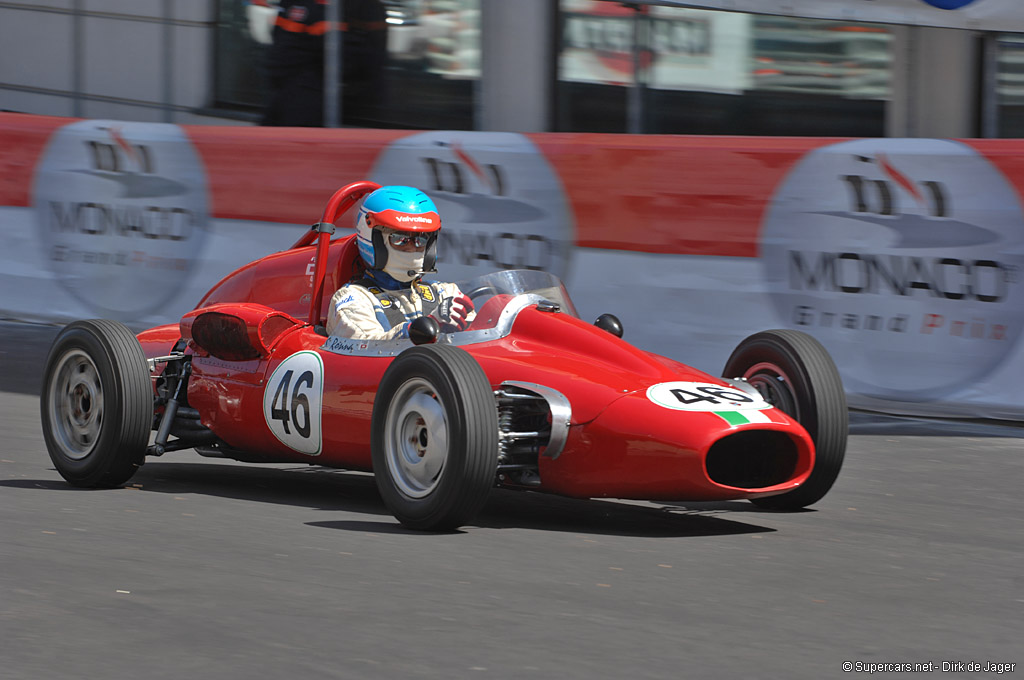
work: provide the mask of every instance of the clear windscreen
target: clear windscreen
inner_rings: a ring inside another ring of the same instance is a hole
[[[498,325],[508,305],[521,306],[524,300],[521,296],[527,296],[532,300],[549,302],[558,305],[560,311],[575,317],[579,316],[563,284],[559,278],[547,272],[530,270],[507,270],[490,273],[467,281],[458,282],[459,287],[473,302],[476,312],[476,317],[467,332],[493,328]]]
[[[534,305],[557,306],[558,312],[579,318],[578,313],[561,281],[555,276],[546,272],[527,270],[509,270],[490,273],[470,280],[456,282],[460,288],[474,303],[475,317],[466,330],[440,334],[437,343],[463,346],[490,341],[504,337],[510,333],[519,312]],[[408,338],[396,338],[388,340],[355,340],[330,336],[322,348],[333,353],[357,356],[396,356],[411,346]]]

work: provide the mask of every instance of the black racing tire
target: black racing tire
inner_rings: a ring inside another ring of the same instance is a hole
[[[727,378],[743,378],[758,390],[767,401],[798,421],[809,434],[815,445],[815,464],[808,479],[798,489],[779,495],[752,499],[753,503],[766,509],[797,510],[816,503],[831,489],[842,467],[848,438],[849,420],[846,398],[839,373],[827,350],[812,336],[796,330],[769,330],[749,336],[739,344],[726,363],[723,376]]]
[[[41,424],[49,456],[60,475],[73,486],[88,488],[108,488],[124,485],[143,463],[153,420],[153,394],[146,356],[134,334],[120,322],[106,320],[81,320],[66,326],[55,338],[47,359],[40,399]]]
[[[470,521],[478,514],[495,482],[498,446],[497,411],[492,391],[485,373],[473,357],[460,348],[446,345],[421,345],[404,351],[391,364],[381,380],[373,407],[371,441],[373,469],[377,486],[386,506],[403,525],[416,530],[441,531],[454,529]]]

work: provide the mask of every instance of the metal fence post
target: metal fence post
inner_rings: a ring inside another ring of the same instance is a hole
[[[639,5],[629,4],[633,11],[632,60],[633,80],[628,91],[627,108],[627,132],[631,134],[639,134],[643,132],[643,108],[642,57],[646,35],[646,15]]]
[[[84,43],[82,13],[82,0],[74,0],[72,6],[72,74],[72,115],[76,118],[83,118],[82,90],[83,84]]]
[[[340,127],[342,118],[341,103],[342,86],[341,82],[342,64],[342,20],[341,4],[342,0],[326,0],[325,17],[328,28],[325,34],[324,57],[324,123],[325,127],[335,128]]]
[[[161,70],[162,84],[162,121],[168,123],[173,122],[173,83],[174,71],[173,62],[174,58],[173,39],[173,33],[174,29],[172,8],[174,0],[163,0],[163,20],[162,24],[163,54],[163,62]]]

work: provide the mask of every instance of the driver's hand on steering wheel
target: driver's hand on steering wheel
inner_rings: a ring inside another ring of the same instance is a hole
[[[467,296],[460,294],[443,301],[436,312],[441,332],[446,333],[466,330],[471,322],[474,310],[474,304]]]

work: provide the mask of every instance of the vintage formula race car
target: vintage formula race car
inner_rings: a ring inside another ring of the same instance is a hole
[[[472,521],[495,485],[585,498],[601,497],[677,501],[748,499],[768,509],[798,509],[820,500],[832,486],[843,461],[848,431],[847,408],[838,372],[824,348],[809,335],[785,329],[752,334],[734,350],[719,378],[627,344],[616,318],[605,314],[594,325],[581,320],[559,279],[538,271],[499,271],[459,285],[475,301],[477,316],[468,330],[442,334],[428,318],[414,322],[409,339],[370,341],[328,337],[323,327],[330,292],[353,277],[360,265],[353,236],[332,239],[334,221],[377,184],[357,181],[334,194],[318,223],[288,250],[266,256],[224,277],[182,321],[135,334],[117,321],[89,320],[70,323],[57,336],[48,355],[41,399],[42,428],[50,457],[60,474],[75,487],[107,487],[125,484],[147,457],[184,449],[247,462],[300,463],[373,472],[385,505],[404,526],[427,530],[449,529]]]

